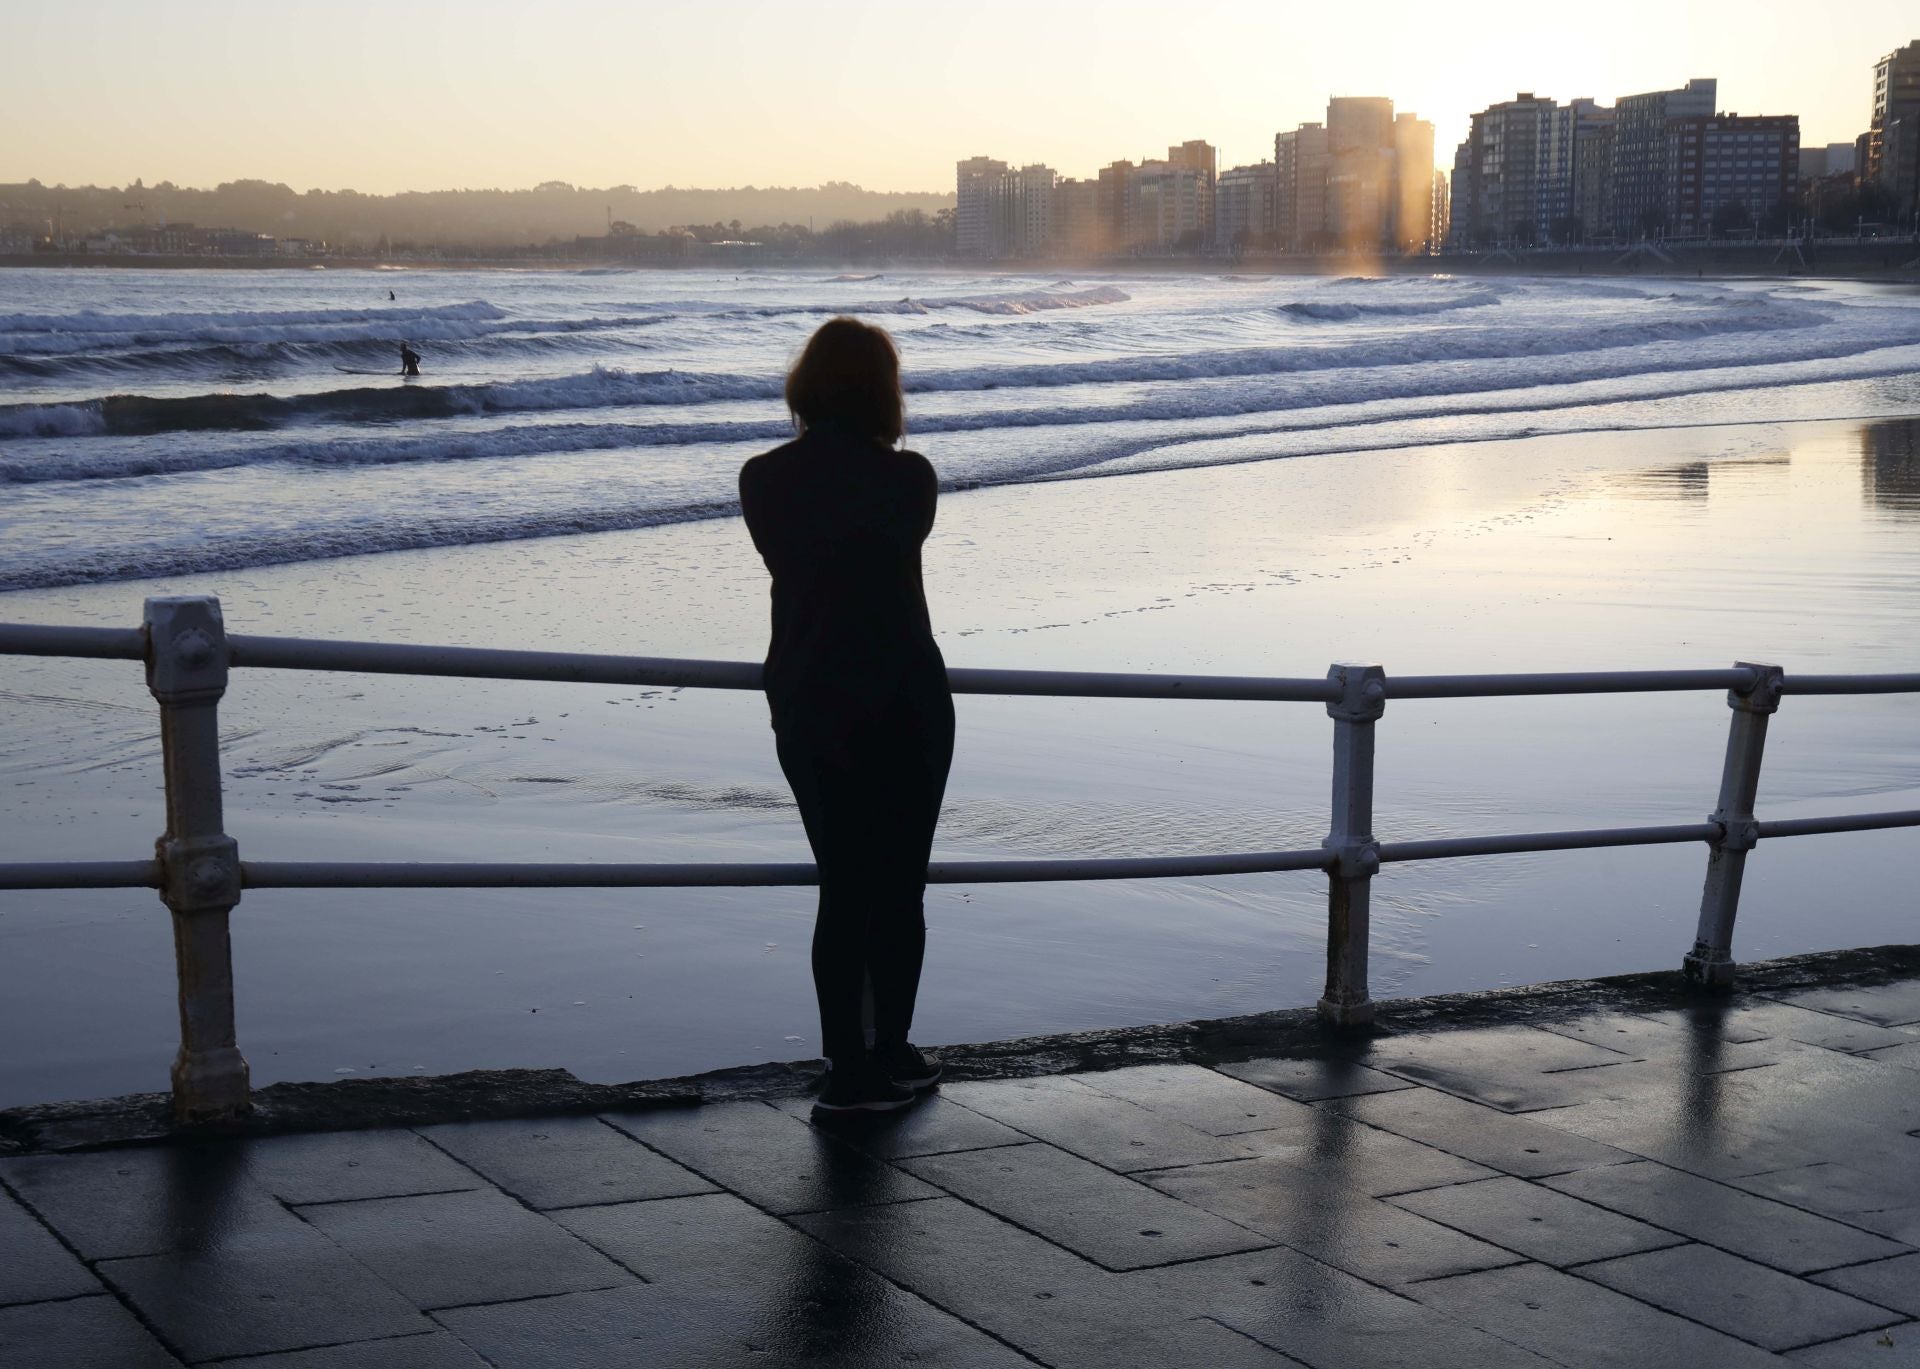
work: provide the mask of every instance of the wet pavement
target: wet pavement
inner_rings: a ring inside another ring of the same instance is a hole
[[[1920,1366],[1920,977],[1748,994],[1691,1008],[1597,1009],[1492,1025],[1407,1027],[1302,1054],[953,1082],[906,1116],[817,1128],[796,1096],[0,1158],[0,1365],[8,1369],[129,1369],[209,1363],[265,1369],[496,1369],[752,1366],[1314,1366],[1318,1369],[1562,1366]]]

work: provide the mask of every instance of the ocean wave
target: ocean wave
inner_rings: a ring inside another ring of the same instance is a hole
[[[693,403],[719,399],[777,398],[782,390],[780,379],[672,371],[631,371],[615,367],[596,367],[587,373],[555,378],[454,386],[358,386],[295,396],[223,393],[178,397],[122,395],[56,404],[0,406],[0,438],[48,438],[91,434],[127,436],[189,431],[264,430],[304,422],[434,419],[507,412]]]
[[[1619,354],[1605,359],[1546,356],[1523,363],[1434,369],[1385,367],[1371,372],[1311,372],[1225,385],[1171,387],[1108,403],[1006,405],[910,415],[910,441],[999,430],[1256,419],[1261,432],[1303,432],[1317,428],[1550,409],[1626,399],[1664,399],[1753,387],[1758,366],[1797,367],[1810,382],[1905,375],[1914,368],[1911,348],[1851,345],[1809,337],[1758,362],[1737,343],[1658,355]],[[792,433],[785,418],[746,420],[519,424],[474,429],[368,436],[317,435],[312,439],[163,447],[133,439],[0,450],[0,484],[35,484],[164,476],[279,464],[322,468],[440,463],[678,447],[777,443]]]
[[[1490,289],[1433,300],[1370,302],[1352,302],[1328,300],[1297,301],[1278,306],[1280,312],[1299,318],[1315,321],[1348,321],[1370,317],[1407,317],[1440,314],[1458,310],[1496,306],[1502,302],[1499,294]]]
[[[783,383],[777,374],[631,370],[597,366],[583,374],[516,381],[444,386],[359,386],[296,396],[223,393],[174,398],[122,395],[65,404],[0,406],[0,438],[270,428],[314,421],[385,421],[497,413],[700,403],[724,400],[778,399]],[[1085,360],[910,371],[909,393],[960,393],[987,390],[1248,377],[1406,365],[1591,354],[1685,340],[1705,342],[1716,337],[1815,331],[1831,320],[1818,309],[1779,303],[1760,308],[1560,329],[1538,326],[1448,328],[1342,344],[1165,352]]]

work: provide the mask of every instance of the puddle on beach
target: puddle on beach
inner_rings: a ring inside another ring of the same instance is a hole
[[[1717,666],[1750,658],[1821,672],[1912,669],[1920,560],[1920,420],[1612,432],[1425,447],[949,494],[926,558],[930,599],[950,665],[1314,675],[1336,660],[1380,660],[1391,673]],[[815,1053],[807,964],[811,892],[802,890],[253,892],[234,916],[241,1039],[257,1080],[550,1065],[609,1081]],[[806,854],[756,694],[239,672],[223,706],[230,829],[254,859],[781,860]],[[235,631],[745,659],[764,645],[765,579],[736,520],[5,596],[10,619],[130,624],[145,593],[219,591]],[[936,854],[943,858],[1140,854],[1314,845],[1325,832],[1329,724],[1319,706],[962,698],[959,751]],[[1299,874],[1198,881],[934,889],[919,1035],[933,1043],[1256,1011],[1312,1002],[1322,969],[1323,881]],[[1383,839],[1698,819],[1713,806],[1728,709],[1703,695],[1393,703],[1379,727],[1378,833]],[[1385,996],[1673,966],[1690,941],[1705,855],[1691,846],[1490,858],[1390,868],[1376,883],[1374,985]],[[0,895],[0,1104],[162,1088],[174,1041],[170,930],[157,899],[135,892]],[[154,715],[135,667],[16,659],[0,663],[0,794],[9,858],[120,858],[146,849],[162,825]],[[1913,831],[1770,842],[1751,863],[1735,952],[1743,958],[1910,939]],[[1761,791],[1767,816],[1920,807],[1920,698],[1788,699],[1773,726]]]

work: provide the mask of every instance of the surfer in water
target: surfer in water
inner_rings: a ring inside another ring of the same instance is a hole
[[[389,292],[389,300],[394,302],[397,298],[394,291],[390,289]]]
[[[403,342],[400,346],[400,355],[402,367],[401,375],[406,378],[414,378],[420,375],[420,356],[408,344]]]

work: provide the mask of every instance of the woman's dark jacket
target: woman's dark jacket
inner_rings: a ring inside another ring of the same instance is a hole
[[[936,472],[923,456],[833,429],[813,428],[794,441],[747,461],[739,474],[740,499],[749,531],[772,576],[772,634],[764,670],[773,727],[785,739],[837,756],[865,724],[905,707],[930,721],[951,712],[943,658],[933,638],[922,580],[920,549],[934,522],[937,492]]]

